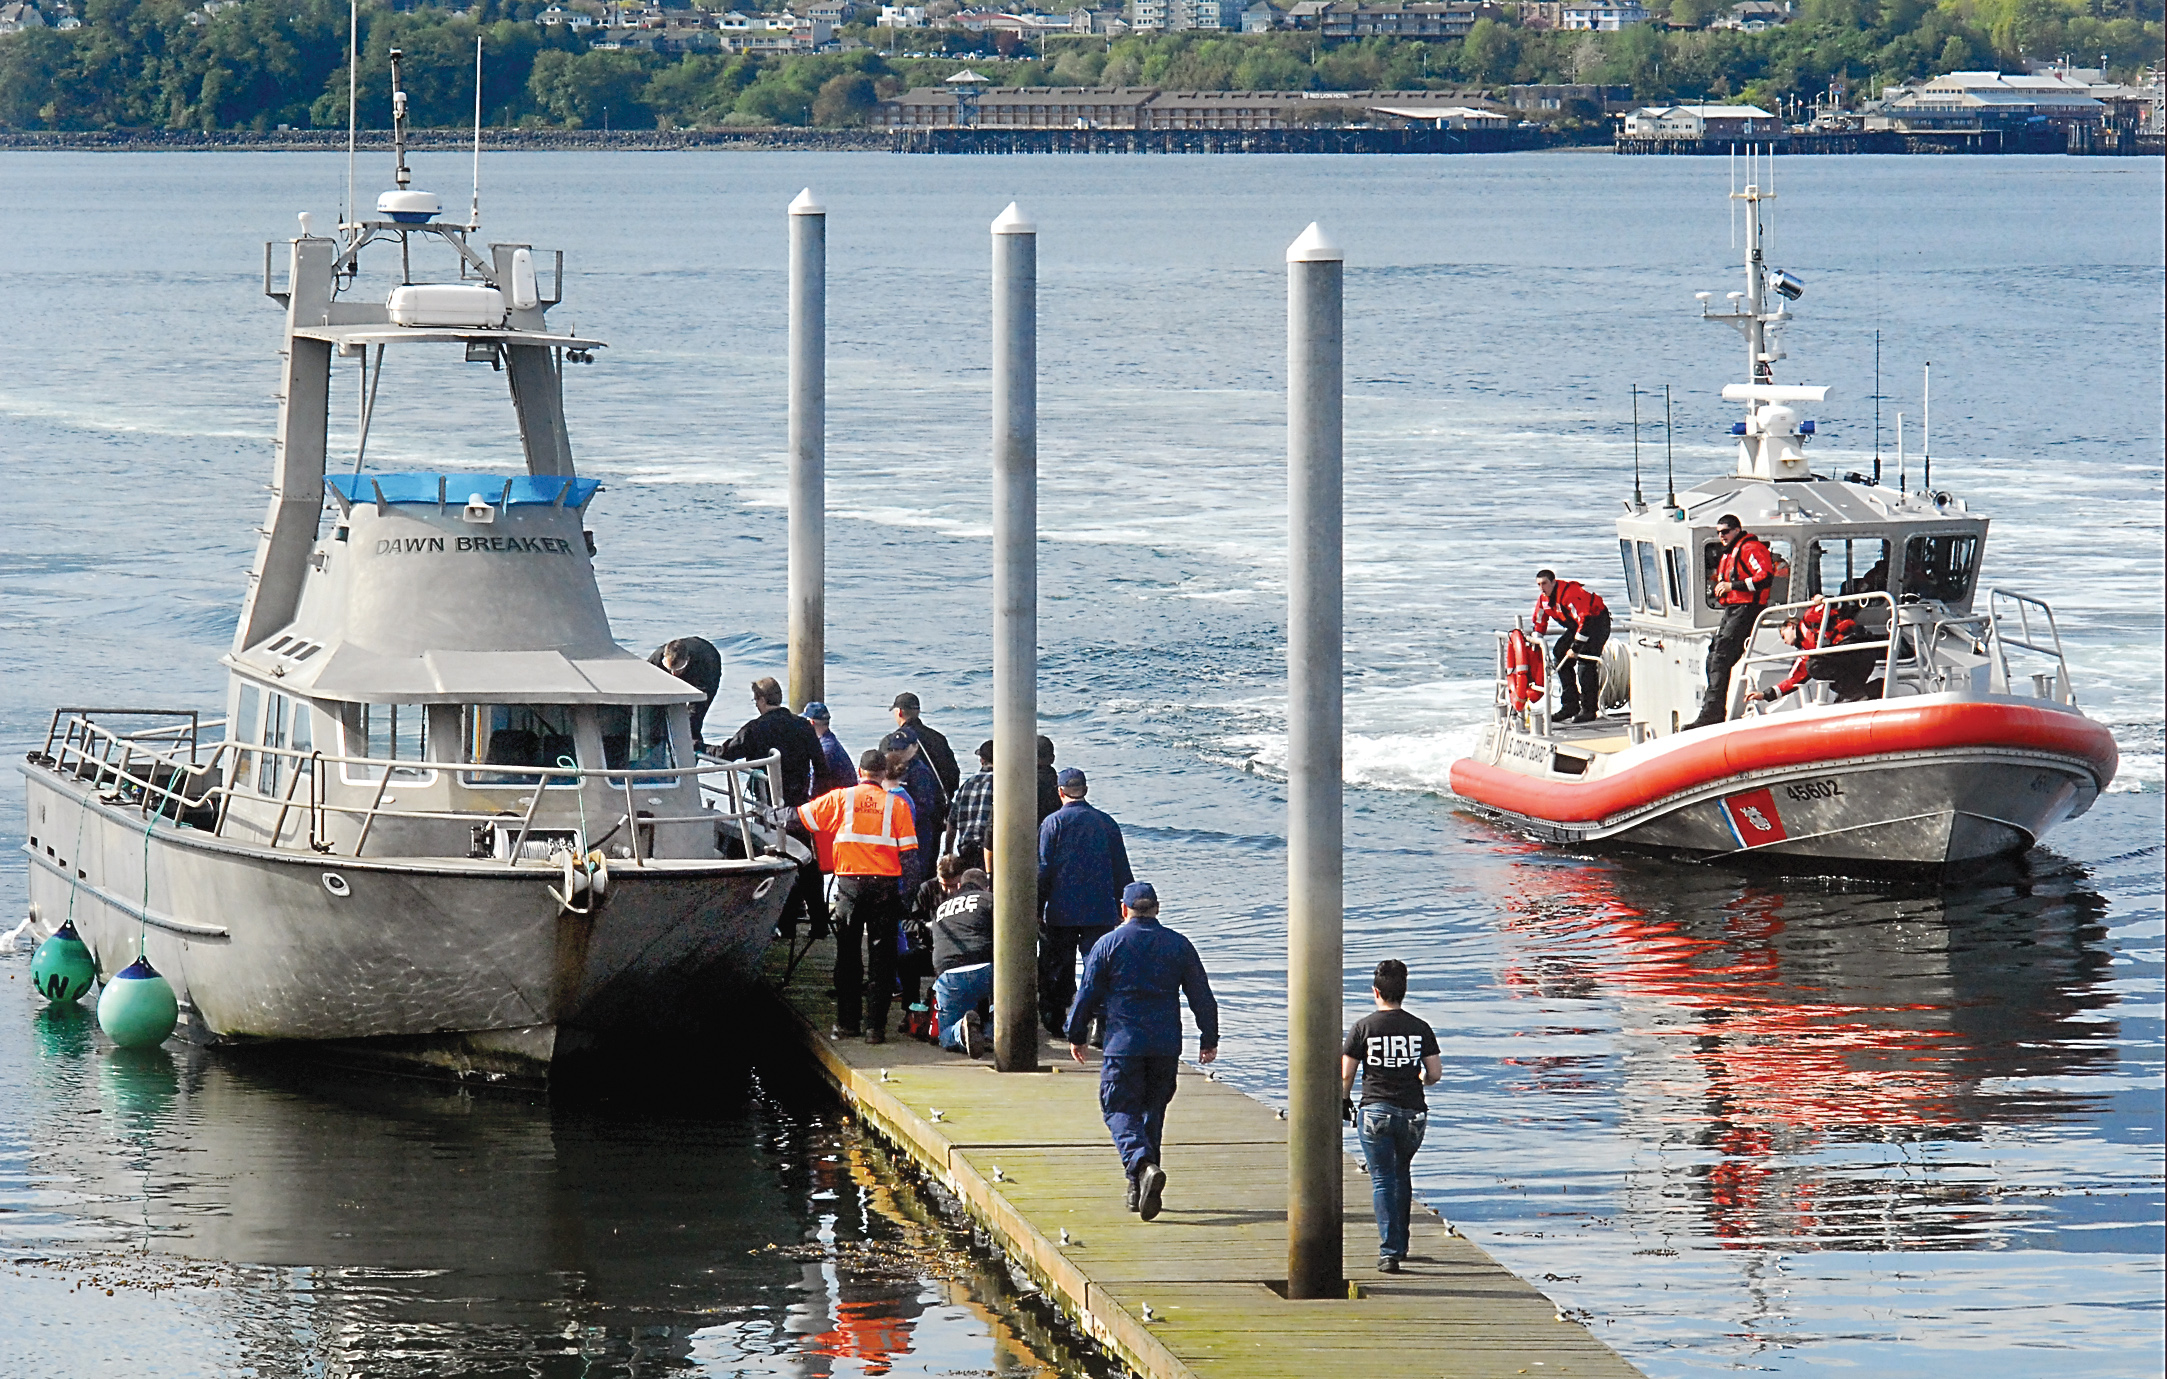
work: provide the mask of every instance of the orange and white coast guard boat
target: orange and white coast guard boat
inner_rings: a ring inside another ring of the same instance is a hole
[[[1813,869],[1939,866],[2019,852],[2091,806],[2116,773],[2119,755],[2109,730],[2080,711],[2051,610],[2043,600],[1978,584],[1989,520],[1949,493],[1884,488],[1878,475],[1816,476],[1804,450],[1815,426],[1795,406],[1825,400],[1828,389],[1774,384],[1774,341],[1803,285],[1762,261],[1760,206],[1774,194],[1747,186],[1747,285],[1728,311],[1702,314],[1737,327],[1747,340],[1751,381],[1723,389],[1744,407],[1736,471],[1651,506],[1636,495],[1617,525],[1631,624],[1604,660],[1604,715],[1589,724],[1553,721],[1545,687],[1557,683],[1547,648],[1518,629],[1498,633],[1495,710],[1475,753],[1454,763],[1450,786],[1466,803],[1527,833],[1566,844],[1606,841],[1708,857],[1765,853]],[[1776,583],[1729,682],[1726,722],[1695,730],[1709,648],[1722,614],[1714,595],[1718,517],[1734,513],[1776,556]],[[1807,650],[1808,669],[1833,667],[1819,657],[1848,656],[1852,673],[1826,678],[1793,674],[1800,652],[1781,641],[1780,626],[1819,602],[1860,629],[1850,642]],[[1835,703],[1835,685],[1863,679],[1867,697]]]

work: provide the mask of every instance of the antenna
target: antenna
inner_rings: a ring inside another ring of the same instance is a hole
[[[394,47],[389,53],[392,81],[395,158],[395,181],[399,190],[404,191],[410,188],[411,175],[406,162],[406,131],[407,95],[403,88],[403,51]]]
[[[1904,429],[1905,413],[1899,412],[1896,418],[1896,446],[1900,493],[1907,492],[1904,439]]]
[[[1931,490],[1931,419],[1930,362],[1924,364],[1922,438],[1922,490]]]
[[[479,222],[479,169],[481,145],[482,110],[483,37],[477,20],[475,72],[475,107],[473,157],[473,188],[470,212],[469,230],[477,229]]]
[[[1874,409],[1874,482],[1878,487],[1882,474],[1882,427],[1881,404],[1885,397],[1880,393],[1881,381],[1881,332],[1877,329],[1874,334],[1875,390],[1873,395]]]
[[[1638,415],[1638,384],[1632,386],[1632,429],[1635,486],[1634,491],[1634,502],[1636,507],[1644,506],[1641,479],[1640,446]]]
[[[355,169],[358,31],[358,0],[350,0],[349,39],[349,122],[346,210],[345,221],[358,223],[358,212],[354,200]]]
[[[1666,383],[1665,388],[1666,467],[1666,508],[1676,510],[1672,452],[1672,431],[1671,386]]]

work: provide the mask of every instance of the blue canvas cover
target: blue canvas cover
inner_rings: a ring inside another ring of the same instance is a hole
[[[486,502],[514,505],[555,505],[569,484],[571,492],[563,498],[564,507],[582,509],[602,485],[595,479],[530,475],[506,476],[468,473],[441,474],[430,472],[365,473],[350,475],[326,475],[326,483],[350,503],[375,503],[380,492],[385,503],[435,505],[440,501],[463,507],[470,495],[479,493]]]

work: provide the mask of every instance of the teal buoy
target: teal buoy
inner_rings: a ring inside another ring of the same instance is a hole
[[[39,993],[55,1005],[73,1004],[89,991],[97,975],[96,964],[71,922],[65,922],[56,933],[42,942],[35,951],[32,963],[33,982]]]
[[[175,1028],[178,1016],[177,1001],[169,982],[154,970],[145,957],[140,957],[108,981],[98,1003],[98,1021],[108,1036],[122,1047],[143,1047],[159,1045]]]

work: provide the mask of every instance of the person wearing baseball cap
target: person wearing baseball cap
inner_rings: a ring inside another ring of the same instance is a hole
[[[814,730],[820,741],[823,756],[815,761],[812,795],[816,797],[831,790],[849,788],[857,782],[856,767],[849,753],[831,729],[832,713],[826,704],[818,700],[806,703],[801,714]]]
[[[946,737],[920,719],[921,703],[916,694],[906,691],[895,696],[891,708],[899,729],[912,732],[938,780],[944,797],[952,797],[960,784],[961,776],[955,756]]]
[[[1199,1063],[1214,1063],[1219,1045],[1218,1007],[1197,951],[1187,938],[1159,923],[1159,900],[1151,883],[1132,880],[1121,891],[1122,924],[1092,946],[1068,1021],[1067,1036],[1074,1061],[1085,1062],[1085,1042],[1094,1019],[1103,1019],[1104,1041],[1100,1088],[1102,1115],[1122,1160],[1127,1183],[1126,1205],[1148,1222],[1160,1214],[1167,1176],[1161,1164],[1166,1112],[1176,1089],[1182,1044],[1181,999],[1185,994],[1199,1030]]]
[[[1057,786],[1063,806],[1040,824],[1038,893],[1041,909],[1039,988],[1042,1021],[1049,1034],[1059,1037],[1066,1029],[1069,1006],[1076,990],[1076,963],[1120,921],[1119,898],[1123,887],[1134,880],[1121,831],[1115,820],[1086,801],[1088,785],[1084,772],[1071,768],[1058,773]]]

